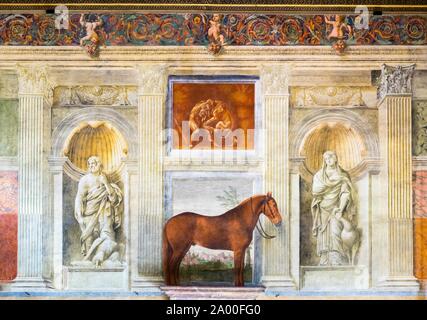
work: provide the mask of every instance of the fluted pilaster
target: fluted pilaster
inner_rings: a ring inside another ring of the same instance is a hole
[[[19,117],[20,121],[19,134],[19,149],[18,153],[19,179],[18,233],[18,274],[15,284],[16,288],[22,287],[26,289],[44,287],[43,272],[43,226],[44,218],[43,197],[43,187],[45,183],[43,175],[44,166],[43,151],[43,134],[44,130],[43,111],[45,103],[50,101],[52,88],[49,84],[46,69],[33,66],[24,67],[18,65],[19,87]]]
[[[411,139],[412,133],[411,122],[412,94],[388,94],[383,99],[379,107],[380,143],[383,162],[381,177],[383,186],[387,186],[384,190],[387,194],[383,198],[383,210],[386,210],[388,219],[387,237],[388,259],[387,273],[383,285],[389,288],[404,289],[418,289],[418,284],[413,274],[413,243],[412,198],[412,164]]]
[[[138,231],[138,278],[134,282],[134,287],[148,287],[159,284],[162,280],[161,258],[163,213],[162,156],[162,137],[167,70],[164,65],[139,66],[138,125],[138,139],[140,143],[138,167],[140,192],[139,196]]]
[[[278,65],[280,66],[269,66],[263,68],[261,78],[264,96],[265,122],[265,191],[271,191],[273,196],[276,200],[283,219],[282,225],[280,229],[276,229],[272,224],[268,223],[268,233],[277,234],[276,238],[269,240],[264,240],[264,255],[262,283],[267,286],[267,290],[280,290],[294,288],[295,285],[291,278],[290,271],[290,246],[288,192],[289,179],[288,164],[288,132],[289,98],[288,84],[289,74],[289,66]]]

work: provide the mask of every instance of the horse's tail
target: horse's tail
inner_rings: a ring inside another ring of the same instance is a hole
[[[163,272],[166,285],[170,285],[171,284],[170,271],[170,260],[172,252],[172,248],[167,237],[166,230],[166,225],[165,225],[163,230],[162,241],[162,256]]]

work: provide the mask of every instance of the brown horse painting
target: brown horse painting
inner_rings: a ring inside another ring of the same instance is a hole
[[[245,253],[247,248],[251,242],[253,237],[253,231],[258,221],[260,214],[264,213],[274,225],[280,226],[282,219],[275,200],[270,192],[265,195],[255,195],[243,201],[236,207],[219,216],[205,216],[190,212],[183,212],[169,219],[165,225],[163,232],[163,268],[166,285],[179,285],[179,267],[182,260],[192,245],[197,245],[212,249],[217,249],[230,250],[234,252],[234,272],[235,278],[234,282],[235,286],[244,286],[244,280],[243,274]]]

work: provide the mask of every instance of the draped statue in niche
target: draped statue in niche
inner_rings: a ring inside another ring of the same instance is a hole
[[[122,224],[122,205],[123,196],[121,190],[116,184],[109,182],[102,170],[102,164],[99,158],[95,156],[91,156],[88,160],[88,172],[79,182],[77,195],[75,201],[75,217],[80,226],[81,232],[80,242],[81,248],[81,253],[84,258],[79,264],[84,264],[93,265],[96,267],[121,265],[121,261],[123,256],[124,245],[117,242],[116,235]]]
[[[321,168],[313,177],[312,193],[313,197],[311,208],[313,220],[312,232],[317,241],[316,252],[320,259],[319,265],[323,266],[354,265],[357,252],[360,245],[360,234],[354,223],[356,212],[355,200],[356,196],[355,189],[348,173],[339,166],[337,156],[334,151],[326,151],[323,155],[323,164]]]

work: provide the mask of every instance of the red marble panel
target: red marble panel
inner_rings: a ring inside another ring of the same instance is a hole
[[[0,281],[6,281],[14,279],[17,274],[17,246],[18,198],[18,181],[17,172],[11,171],[0,172]]]

